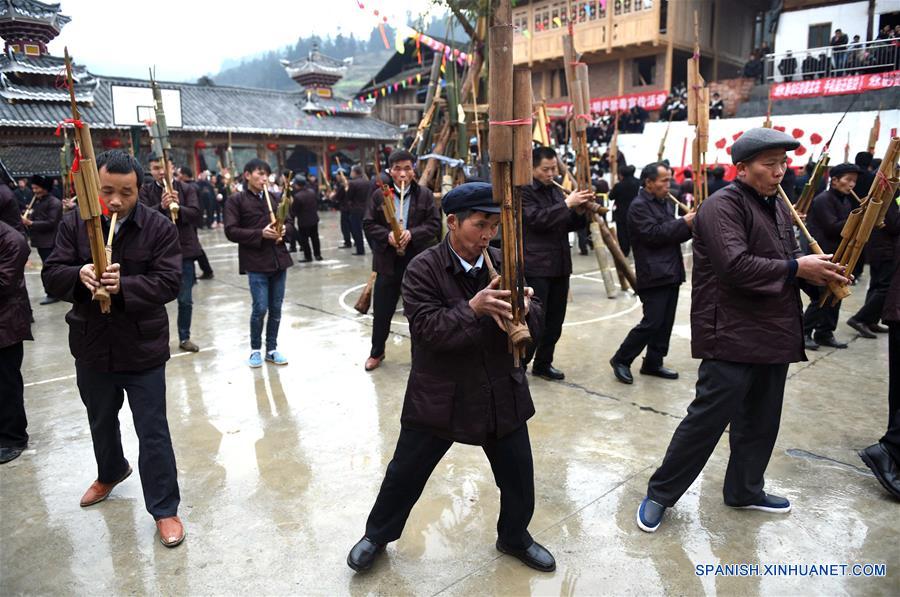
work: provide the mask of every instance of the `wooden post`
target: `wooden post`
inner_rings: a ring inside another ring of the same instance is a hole
[[[620,58],[619,61],[618,86],[618,95],[624,95],[625,77],[625,62],[624,58]]]

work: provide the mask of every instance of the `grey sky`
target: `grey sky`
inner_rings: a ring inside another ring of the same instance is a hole
[[[73,19],[50,45],[51,54],[62,55],[64,45],[68,45],[74,60],[96,73],[113,76],[147,77],[147,68],[155,63],[160,80],[187,80],[218,72],[223,61],[260,53],[295,43],[297,38],[315,33],[323,37],[341,32],[366,37],[377,22],[373,9],[389,17],[389,23],[405,24],[407,10],[414,15],[435,11],[431,0],[363,0],[365,10],[360,10],[356,0],[256,0],[239,2],[232,0],[154,0],[138,2],[134,0],[61,0],[62,13]]]

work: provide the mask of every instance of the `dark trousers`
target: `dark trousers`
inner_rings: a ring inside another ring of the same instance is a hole
[[[630,252],[630,240],[628,234],[626,217],[619,218],[615,219],[617,240],[624,255],[627,257]]]
[[[401,292],[402,279],[406,268],[407,260],[398,260],[395,264],[395,273],[391,275],[379,273],[376,278],[373,290],[373,326],[370,357],[378,357],[384,354],[386,342],[390,332],[391,319],[396,311]]]
[[[182,259],[182,274],[181,283],[177,299],[177,325],[179,340],[181,342],[188,340],[191,336],[190,332],[192,317],[192,290],[195,283],[194,259]]]
[[[129,466],[122,449],[118,414],[127,395],[139,444],[138,466],[147,510],[156,520],[176,515],[180,500],[175,459],[166,416],[166,392],[165,365],[143,371],[110,373],[95,371],[76,363],[77,383],[82,400],[87,409],[98,472],[97,480],[104,483],[112,483],[122,478]]]
[[[200,256],[196,258],[198,264],[201,270],[205,275],[209,275],[213,274],[213,271],[206,254],[202,247]]]
[[[349,222],[350,230],[355,248],[355,253],[359,255],[365,254],[365,250],[363,230],[362,222],[363,214],[351,213],[349,215]]]
[[[894,265],[892,261],[876,261],[870,264],[870,271],[871,277],[864,305],[857,312],[853,318],[866,324],[875,324],[879,322],[894,270]]]
[[[589,246],[593,249],[593,243],[588,228],[584,227],[586,228],[581,228],[576,232],[577,236],[579,250],[581,254],[586,254]]]
[[[49,248],[37,248],[38,253],[40,258],[42,262],[42,269],[44,264],[45,264],[52,252],[53,248],[51,247]],[[50,296],[46,291],[45,287],[45,295]]]
[[[340,227],[344,246],[347,247],[351,246],[351,242],[352,238],[351,234],[350,217],[350,212],[346,210],[340,210]]]
[[[896,463],[900,464],[900,322],[891,322],[888,324],[889,330],[889,411],[887,431],[880,441],[886,448]]]
[[[628,334],[613,358],[617,362],[629,365],[647,348],[644,364],[647,368],[654,369],[659,368],[668,352],[671,333],[674,322],[678,299],[679,283],[637,291],[643,305],[643,318]]]
[[[420,496],[429,477],[438,463],[454,442],[423,432],[402,427],[393,458],[387,468],[378,496],[366,523],[366,537],[379,544],[385,544],[396,540],[400,537],[411,510]],[[527,529],[534,511],[533,461],[527,426],[523,424],[518,430],[502,438],[488,440],[482,447],[490,463],[496,484],[500,490],[500,512],[497,524],[498,537],[504,545],[516,549],[526,549],[534,542]]]
[[[297,229],[300,246],[306,260],[310,260],[313,254],[317,258],[321,258],[320,240],[318,232],[318,223],[311,226],[299,227]],[[312,255],[310,251],[310,240],[312,244]]]
[[[528,277],[527,281],[533,289],[535,296],[539,299],[544,310],[544,316],[545,320],[543,333],[527,351],[525,364],[529,363],[534,358],[534,367],[546,367],[552,365],[556,343],[560,338],[567,307],[569,284],[569,275],[559,277]]]
[[[832,337],[837,327],[841,302],[832,306],[830,296],[823,307],[819,307],[819,300],[825,288],[806,284],[803,287],[811,300],[805,311],[803,317],[804,335],[811,335],[816,339],[822,339]]]
[[[23,360],[23,342],[20,342],[0,349],[0,447],[22,447],[27,446],[28,441],[26,412],[24,406],[24,389],[21,368]]]
[[[687,415],[678,426],[670,442],[662,464],[650,478],[647,497],[667,507],[672,507],[687,490],[703,469],[726,427],[730,424],[730,457],[725,477],[723,493],[725,502],[730,505],[748,505],[763,496],[764,475],[778,432],[788,364],[762,365],[704,359],[700,364],[694,400],[688,408]]]

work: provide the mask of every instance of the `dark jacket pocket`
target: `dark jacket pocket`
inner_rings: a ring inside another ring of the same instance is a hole
[[[454,399],[456,389],[456,381],[427,373],[413,371],[410,375],[402,419],[406,423],[438,429],[450,429],[452,420]]]

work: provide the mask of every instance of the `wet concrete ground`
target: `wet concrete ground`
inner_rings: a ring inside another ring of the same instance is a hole
[[[26,276],[35,311],[34,343],[26,343],[24,370],[30,439],[29,451],[0,471],[0,594],[114,594],[527,595],[767,594],[894,595],[900,593],[900,528],[897,508],[855,454],[882,435],[887,419],[887,338],[857,339],[843,322],[861,303],[865,288],[857,287],[842,309],[839,335],[851,341],[849,350],[820,350],[790,369],[781,431],[767,474],[767,490],[792,499],[794,511],[785,516],[731,510],[722,504],[721,487],[728,454],[726,433],[702,475],[652,536],[635,527],[635,510],[675,428],[692,398],[698,362],[689,355],[689,284],[683,286],[668,364],[682,372],[677,382],[639,376],[631,387],[616,382],[606,362],[641,312],[634,296],[606,299],[593,256],[576,255],[568,318],[554,363],[568,375],[562,384],[529,377],[538,413],[529,423],[535,462],[536,509],[530,530],[558,559],[555,574],[537,573],[493,549],[499,501],[488,464],[480,448],[456,444],[437,468],[400,538],[368,574],[354,575],[345,563],[346,553],[360,536],[399,432],[399,417],[409,366],[409,339],[404,317],[398,312],[383,367],[369,374],[362,367],[369,350],[370,319],[351,310],[371,261],[338,248],[337,217],[328,213],[320,224],[325,260],[290,269],[279,346],[291,362],[284,368],[247,369],[249,301],[246,279],[237,274],[236,249],[219,230],[200,233],[216,277],[195,286],[193,336],[202,352],[189,355],[176,350],[175,303],[170,304],[173,357],[168,366],[168,414],[177,458],[187,541],[174,551],[158,544],[152,519],[145,511],[137,473],[117,488],[106,502],[83,510],[77,501],[97,474],[85,411],[77,392],[63,317],[68,305],[37,306],[42,294],[37,267]],[[887,577],[697,576],[697,564],[769,564],[887,564]],[[121,417],[126,456],[137,465],[137,444],[126,403]]]

